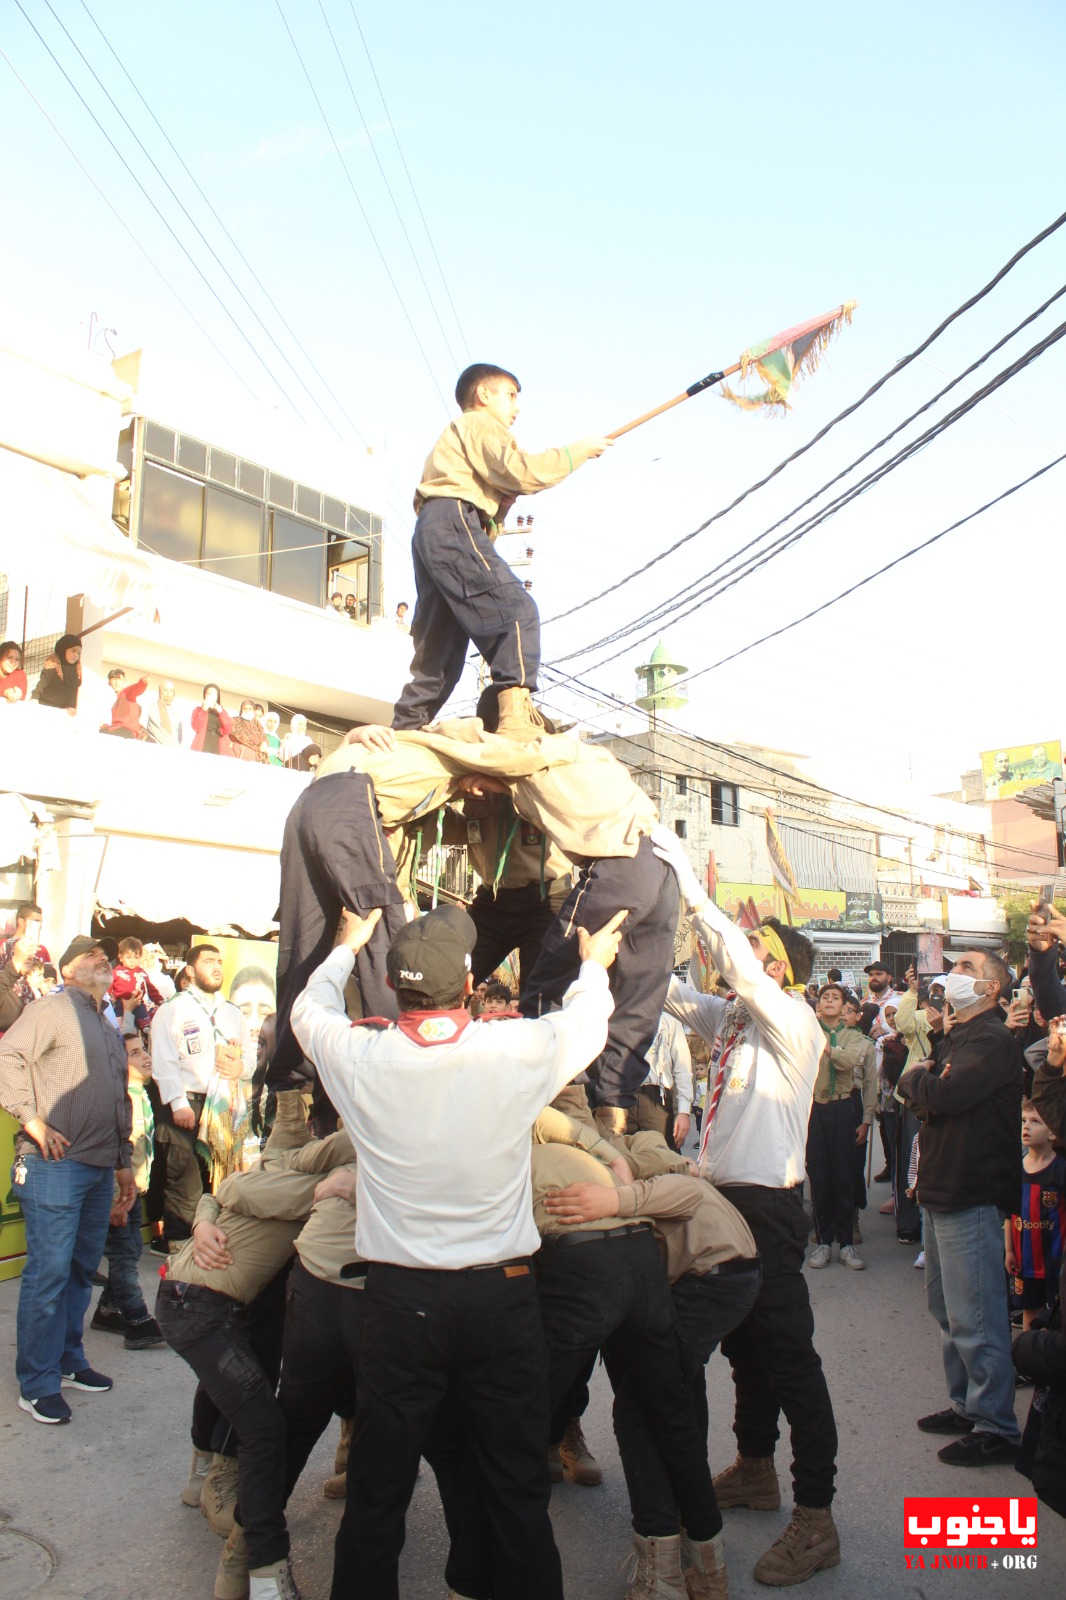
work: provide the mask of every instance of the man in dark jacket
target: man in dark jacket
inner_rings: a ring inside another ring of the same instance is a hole
[[[1003,1261],[1003,1219],[1016,1207],[1021,1179],[1020,1123],[1022,1078],[1015,1042],[1002,1021],[998,1001],[1010,989],[1010,971],[996,955],[973,950],[960,955],[946,981],[946,996],[955,1016],[936,1075],[921,1064],[902,1074],[897,1089],[924,1120],[919,1137],[918,1199],[925,1211],[926,1286],[928,1306],[942,1329],[942,1351],[951,1407],[918,1420],[922,1431],[959,1436],[937,1453],[948,1464],[974,1466],[1014,1459],[1020,1436],[1014,1412],[1009,1320]]]

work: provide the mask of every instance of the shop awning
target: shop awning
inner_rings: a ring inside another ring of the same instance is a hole
[[[276,853],[222,847],[110,833],[106,838],[96,886],[96,903],[102,915],[115,914],[135,916],[154,924],[181,919],[212,932],[234,927],[254,937],[267,937],[276,927],[275,916],[279,892],[279,859]]]

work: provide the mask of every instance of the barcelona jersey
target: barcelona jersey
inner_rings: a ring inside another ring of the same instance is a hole
[[[1056,1155],[1049,1164],[1033,1174],[1024,1169],[1020,1212],[1010,1218],[1011,1236],[1018,1274],[1021,1278],[1053,1280],[1059,1273],[1066,1227],[1066,1157]]]

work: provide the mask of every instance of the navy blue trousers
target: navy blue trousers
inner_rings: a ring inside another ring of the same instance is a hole
[[[536,687],[540,653],[540,624],[537,606],[483,530],[478,509],[466,502],[436,497],[425,502],[418,516],[411,545],[417,597],[411,631],[414,648],[411,676],[394,708],[393,728],[416,729],[431,723],[454,689],[464,668],[468,644],[472,641],[488,665],[494,687]]]

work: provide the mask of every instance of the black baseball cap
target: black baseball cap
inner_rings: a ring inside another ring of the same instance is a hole
[[[101,941],[88,936],[79,935],[72,940],[60,958],[57,969],[61,972],[65,969],[79,957],[94,950],[103,948]]]
[[[387,954],[387,973],[394,989],[416,990],[435,1003],[453,1000],[471,969],[471,956],[478,936],[475,924],[464,910],[455,906],[441,906],[407,924],[394,938]]]
[[[893,969],[881,960],[877,960],[864,967],[864,973],[868,975],[878,971],[884,972],[892,976]]]

